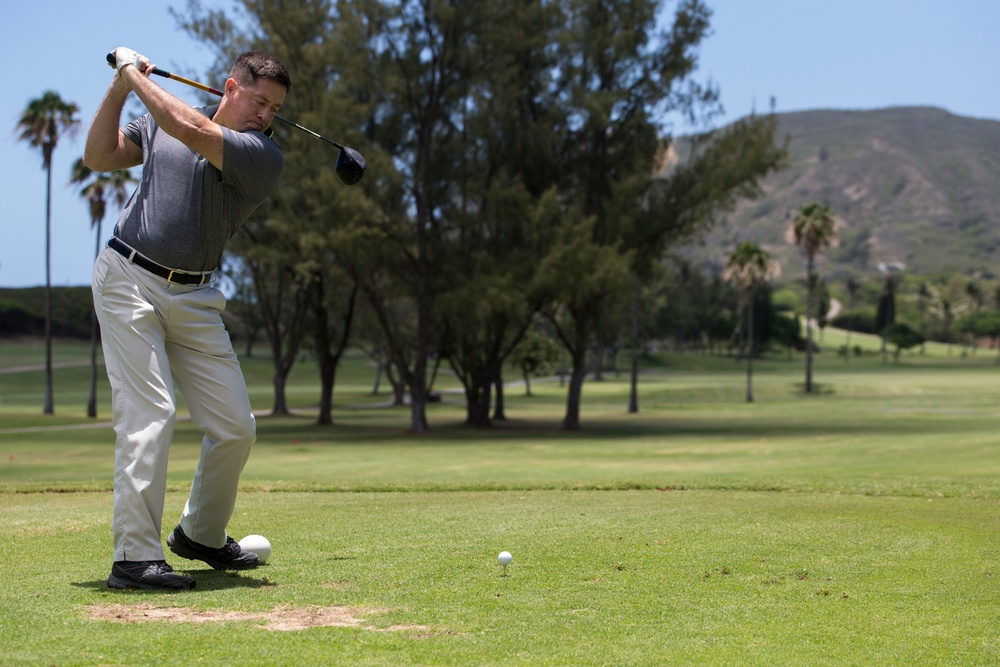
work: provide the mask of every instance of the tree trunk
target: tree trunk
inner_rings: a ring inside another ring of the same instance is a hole
[[[250,269],[254,289],[257,296],[257,305],[261,312],[269,346],[274,373],[273,377],[274,397],[272,416],[289,415],[285,391],[287,380],[294,365],[303,334],[302,330],[306,317],[305,299],[302,286],[293,283],[289,290],[288,275],[283,266],[250,261],[247,265]]]
[[[46,198],[45,272],[46,272],[44,333],[45,345],[45,392],[43,413],[47,415],[54,414],[53,382],[52,365],[52,318],[51,295],[51,177],[52,168],[51,159],[47,163]]]
[[[325,283],[322,277],[313,281],[316,301],[314,306],[316,321],[315,346],[320,371],[321,387],[320,407],[317,425],[333,425],[332,406],[337,369],[348,343],[353,323],[354,310],[359,287],[355,281],[352,287],[345,310],[339,314],[340,335],[337,340],[331,340],[330,319],[330,312],[326,305]]]
[[[738,306],[737,323],[737,351],[735,361],[738,364],[743,360],[745,340],[745,333],[743,329],[743,322],[745,318],[745,311],[746,309],[745,298],[741,296]]]
[[[495,371],[493,383],[495,390],[495,396],[493,418],[494,421],[506,421],[505,408],[505,400],[502,373],[499,368]]]
[[[376,396],[379,394],[381,379],[383,372],[383,354],[381,348],[376,348],[375,352],[373,356],[376,362],[376,370],[374,382],[371,392],[371,396]]]
[[[427,374],[427,357],[429,352],[430,324],[429,288],[428,283],[429,262],[422,247],[418,259],[417,292],[417,341],[413,374],[409,383],[411,400],[411,416],[410,431],[414,433],[425,433],[429,428],[426,414],[427,398],[426,378]],[[422,246],[424,232],[422,228],[418,235],[418,243]],[[419,228],[425,227],[422,219]]]
[[[96,317],[96,313],[92,308],[91,315],[91,339],[90,362],[90,382],[87,406],[87,416],[93,418],[97,418],[97,348],[99,336],[99,325]]]
[[[273,376],[274,398],[274,404],[271,412],[272,416],[284,416],[289,414],[289,411],[286,398],[286,387],[288,372],[282,367],[277,367]]]
[[[567,397],[567,404],[566,413],[562,425],[562,430],[578,430],[581,428],[580,417],[580,410],[582,394],[582,388],[586,374],[585,354],[575,360],[574,366],[571,372]]]
[[[478,378],[474,376],[469,380],[474,386],[468,388],[467,395],[467,414],[466,425],[478,428],[489,428],[492,424],[490,417],[491,391],[492,383],[488,378]]]
[[[604,354],[605,350],[603,345],[598,344],[593,347],[593,365],[594,381],[603,381]]]
[[[321,386],[319,413],[317,420],[317,425],[333,426],[332,409],[332,402],[335,384],[336,370],[337,363],[334,357],[325,346],[317,344],[316,349],[318,357]]]
[[[754,352],[754,294],[751,292],[748,302],[747,313],[747,352],[746,356],[747,370],[746,402],[753,402],[752,367]]]
[[[405,380],[393,373],[393,365],[391,355],[387,355],[388,357],[387,361],[384,365],[386,375],[392,389],[393,399],[393,406],[403,406],[406,402],[406,385]]]
[[[630,318],[631,358],[630,381],[630,394],[628,408],[628,413],[635,414],[639,412],[638,383],[639,341],[639,312],[638,308],[639,298],[639,282],[638,277],[634,272],[632,276],[633,287],[630,302]]]
[[[420,380],[410,386],[411,415],[410,432],[415,433],[426,433],[429,427],[426,414],[427,398],[427,393],[426,388]],[[426,370],[426,363],[422,364],[418,362],[417,378],[421,377],[421,373]],[[424,369],[419,368],[422,365]]]
[[[813,346],[812,329],[812,321],[814,290],[814,271],[812,258],[809,258],[807,265],[807,291],[806,314],[806,328],[807,332],[806,351],[805,390],[806,393],[812,393],[813,386],[812,379]]]
[[[563,419],[562,427],[563,431],[580,431],[580,404],[583,393],[583,382],[587,375],[587,346],[584,344],[579,346],[573,354],[573,366],[569,378],[569,388],[566,393],[566,415]]]
[[[99,334],[100,330],[95,308],[92,305],[91,312],[91,341],[90,364],[90,383],[87,407],[87,413],[88,417],[97,418],[97,347],[99,343]],[[102,227],[100,219],[96,225],[96,238],[95,261],[101,250],[101,231]]]

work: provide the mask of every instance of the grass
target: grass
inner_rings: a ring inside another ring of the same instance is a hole
[[[816,367],[817,396],[802,395],[802,360],[768,359],[755,364],[755,404],[744,403],[742,367],[723,357],[663,354],[650,361],[642,377],[639,415],[625,414],[626,377],[585,385],[582,433],[559,431],[565,392],[555,381],[534,383],[532,399],[515,386],[507,391],[509,421],[486,433],[464,428],[462,403],[448,394],[430,410],[431,434],[409,436],[407,408],[369,408],[372,373],[362,358],[352,358],[338,380],[334,428],[314,426],[315,385],[308,362],[295,370],[289,396],[298,416],[258,419],[259,439],[246,469],[231,532],[237,537],[254,531],[270,537],[275,550],[267,566],[240,574],[217,573],[179,558],[171,562],[197,579],[197,589],[180,595],[107,591],[112,437],[106,422],[93,427],[84,416],[87,367],[58,369],[55,418],[41,416],[40,372],[0,373],[0,603],[0,665],[223,664],[237,659],[258,664],[456,665],[753,664],[994,664],[1000,646],[997,554],[1000,550],[1000,456],[996,454],[1000,391],[992,351],[966,357],[936,346],[884,366],[872,340],[856,336],[869,352],[848,362],[820,354]],[[180,422],[172,449],[166,524],[179,516],[197,457],[199,436],[191,422]],[[271,399],[266,359],[243,361],[254,404],[264,413]],[[30,363],[35,350],[24,343],[20,355],[3,346],[0,369]],[[86,359],[85,348],[58,346],[59,359]],[[495,559],[501,549],[515,556],[506,577]],[[439,389],[456,387],[446,375]]]

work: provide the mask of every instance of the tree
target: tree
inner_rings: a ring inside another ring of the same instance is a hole
[[[357,127],[371,170],[361,189],[321,188],[323,167],[299,158],[311,150],[278,130],[276,137],[289,148],[284,179],[263,219],[282,229],[297,253],[280,259],[309,285],[336,262],[357,282],[365,309],[378,324],[390,379],[410,392],[411,432],[426,431],[429,364],[446,358],[465,386],[470,422],[487,425],[491,386],[498,386],[503,361],[543,306],[572,343],[588,351],[599,331],[610,329],[607,314],[624,302],[620,267],[644,277],[636,247],[651,249],[643,261],[658,262],[667,244],[708,224],[721,202],[749,190],[746,164],[757,177],[761,158],[774,157],[773,118],[737,123],[698,145],[692,165],[654,182],[665,114],[676,110],[692,119],[718,111],[716,90],[691,81],[698,45],[707,33],[709,10],[698,0],[681,0],[672,25],[660,31],[660,0],[558,0],[551,2],[398,1],[242,0],[250,29],[242,35],[222,11],[201,12],[193,2],[184,27],[231,59],[237,48],[262,46],[305,75],[311,86],[289,98],[302,122],[324,128],[334,118],[348,138]],[[566,405],[572,428],[578,426],[579,383],[571,383]],[[566,235],[568,229],[591,234],[582,247]],[[553,277],[552,267],[569,265],[572,272]],[[337,236],[360,239],[346,251]]]
[[[807,288],[806,311],[806,354],[805,393],[811,393],[813,388],[812,378],[813,346],[812,328],[814,315],[814,299],[817,280],[816,261],[818,255],[838,243],[838,228],[842,223],[841,219],[828,207],[818,202],[812,202],[803,206],[796,212],[786,235],[787,240],[801,249],[806,261],[806,278]]]
[[[384,162],[397,168],[401,176],[400,187],[383,200],[391,204],[379,229],[383,237],[378,278],[364,280],[362,287],[383,329],[388,356],[410,391],[410,432],[420,433],[428,431],[427,406],[429,396],[428,361],[438,353],[445,324],[435,319],[436,295],[447,281],[441,275],[455,232],[455,215],[461,211],[465,143],[462,118],[470,106],[470,88],[480,82],[480,38],[506,24],[497,17],[508,3],[479,3],[468,0],[434,3],[415,0],[395,2],[338,3],[341,14],[357,21],[355,32],[369,35],[364,50],[372,55],[370,89],[375,109],[371,118],[372,136],[391,157]],[[387,317],[402,297],[413,305],[406,308],[412,317],[397,321]]]
[[[659,148],[657,119],[664,110],[690,111],[715,102],[715,91],[698,86],[689,78],[696,65],[697,47],[707,33],[709,12],[699,1],[680,2],[671,25],[656,33],[660,2],[644,0],[611,3],[604,0],[563,0],[564,19],[556,54],[555,83],[568,122],[558,139],[564,159],[560,171],[559,196],[565,204],[559,244],[545,270],[568,270],[561,282],[552,275],[544,277],[553,304],[546,312],[572,361],[563,429],[580,429],[580,404],[587,354],[608,311],[636,286],[629,277],[635,253],[622,242],[628,225],[640,213],[653,177]],[[578,252],[595,264],[575,266],[570,253]],[[587,239],[568,238],[565,232],[590,235]],[[692,96],[670,93],[682,88]]]
[[[296,241],[273,229],[266,220],[250,218],[228,246],[239,255],[244,271],[249,273],[254,289],[255,302],[262,319],[269,345],[274,371],[272,380],[274,393],[272,415],[289,415],[286,391],[287,381],[305,336],[308,323],[308,287],[306,279],[289,259],[290,253],[287,244],[297,245]]]
[[[926,281],[920,281],[917,292],[918,301],[919,323],[919,332],[926,339],[927,335],[926,322],[926,316],[929,304],[934,294]],[[925,350],[925,344],[921,343],[921,355]]]
[[[989,338],[995,341],[1000,334],[1000,314],[994,311],[984,311],[980,310],[967,313],[958,320],[955,327],[968,338],[974,340],[981,338]]]
[[[719,112],[717,89],[694,81],[698,49],[709,30],[710,10],[699,0],[679,1],[670,24],[658,16],[663,3],[646,0],[612,3],[602,0],[566,0],[565,30],[557,54],[556,81],[569,122],[562,143],[565,158],[559,194],[567,204],[565,216],[577,219],[572,225],[589,226],[593,248],[576,248],[601,261],[593,274],[579,276],[591,285],[572,284],[580,270],[567,275],[564,292],[551,295],[569,317],[559,318],[559,339],[585,349],[568,349],[576,371],[609,311],[629,293],[609,291],[611,284],[595,285],[593,278],[611,276],[612,251],[627,270],[625,284],[617,287],[635,293],[648,278],[648,269],[661,260],[666,247],[708,226],[725,204],[758,189],[757,182],[775,163],[782,150],[773,145],[772,122],[753,118],[699,138],[685,167],[664,174],[660,163],[668,141],[659,123],[668,111],[683,114],[693,122],[700,117],[712,117]],[[564,429],[579,429],[580,381],[571,378]],[[633,388],[639,351],[637,313],[632,313]],[[637,395],[633,389],[629,410],[637,410]]]
[[[750,116],[719,130],[704,133],[686,143],[687,160],[671,165],[667,158],[669,145],[664,145],[657,159],[658,166],[639,211],[628,218],[623,234],[624,246],[633,252],[632,379],[629,406],[629,413],[638,412],[637,380],[639,343],[638,336],[638,290],[641,284],[650,282],[651,273],[671,246],[687,241],[709,228],[720,215],[732,209],[740,199],[755,199],[763,193],[759,181],[769,173],[783,166],[787,156],[786,145],[776,145],[777,117],[771,114],[763,117]],[[715,318],[714,324],[704,323],[702,330],[717,328],[720,323],[720,311],[705,313],[704,304],[697,304],[702,317]]]
[[[274,123],[274,137],[286,155],[282,181],[239,234],[243,241],[229,246],[240,259],[235,265],[253,273],[257,291],[256,306],[263,314],[275,365],[275,414],[287,411],[283,388],[299,345],[304,342],[303,317],[308,318],[320,373],[319,424],[332,424],[331,408],[337,368],[348,343],[359,287],[353,277],[357,272],[342,242],[359,226],[379,223],[378,207],[371,202],[384,194],[384,185],[391,170],[372,169],[362,188],[345,188],[336,180],[332,148],[282,123]],[[298,121],[352,145],[362,145],[360,128],[371,120],[370,50],[365,40],[378,37],[367,27],[359,26],[353,4],[321,0],[282,2],[267,0],[242,0],[245,21],[238,28],[222,10],[203,10],[198,3],[189,3],[186,14],[174,14],[183,28],[200,41],[214,45],[218,53],[217,68],[227,67],[239,52],[252,48],[267,50],[284,63],[304,85],[296,85],[287,101]],[[377,165],[381,156],[376,147],[363,147],[370,164]]]
[[[510,362],[521,372],[525,387],[525,396],[532,397],[530,381],[530,376],[548,373],[561,357],[559,345],[539,325],[533,325],[527,331],[513,351],[510,357]]]
[[[986,298],[984,293],[978,282],[974,280],[968,280],[964,287],[965,296],[973,314],[978,314],[985,304]],[[971,353],[974,355],[978,347],[978,338],[974,332],[967,331],[967,343],[971,349]]]
[[[792,357],[792,351],[802,345],[803,341],[801,333],[801,322],[799,317],[794,314],[788,314],[780,313],[775,317],[774,324],[774,337],[777,342],[786,348],[789,361]]]
[[[482,428],[505,416],[502,375],[503,364],[531,325],[540,303],[532,289],[540,257],[546,252],[548,236],[558,219],[552,188],[560,172],[554,166],[558,158],[551,140],[539,140],[565,124],[551,81],[557,32],[560,28],[558,3],[493,2],[485,5],[487,30],[472,44],[474,65],[462,87],[466,101],[452,119],[458,139],[453,145],[457,164],[456,205],[448,211],[448,251],[438,258],[434,316],[441,326],[440,348],[465,389],[468,424]],[[494,408],[490,417],[491,397]]]
[[[718,343],[729,339],[737,326],[738,292],[730,283],[722,280],[721,272],[715,272],[710,277],[695,269],[685,260],[670,260],[660,293],[660,305],[654,314],[649,331],[649,338],[672,340],[675,348],[682,353],[690,349],[705,352],[712,352]]]
[[[765,284],[780,274],[780,267],[765,250],[755,243],[743,242],[729,255],[723,278],[736,284],[740,292],[741,308],[746,314],[747,351],[746,355],[747,371],[746,402],[753,402],[752,375],[752,360],[755,355],[754,340],[754,298],[758,287]]]
[[[859,281],[854,277],[850,277],[844,281],[848,299],[848,310],[853,312],[856,304],[857,297],[860,291],[861,285]],[[845,363],[850,360],[851,352],[851,348],[850,344],[853,325],[853,319],[849,318],[846,335],[845,348]]]
[[[889,343],[895,345],[894,360],[898,363],[900,357],[901,351],[921,345],[924,341],[924,336],[905,323],[898,322],[887,326],[885,330],[885,336]]]
[[[939,307],[941,313],[942,323],[945,329],[946,339],[948,345],[947,350],[949,355],[951,354],[953,341],[954,327],[954,321],[955,315],[951,299],[947,297],[940,298]]]
[[[40,150],[46,175],[45,252],[46,282],[45,295],[45,383],[44,414],[54,414],[52,371],[52,315],[51,292],[51,198],[52,156],[60,138],[72,134],[78,129],[80,121],[76,117],[78,106],[61,98],[57,92],[50,90],[43,93],[41,97],[31,100],[17,122],[16,129],[19,134],[19,139]]]
[[[88,204],[92,226],[95,230],[95,260],[101,251],[103,238],[102,233],[102,223],[106,213],[108,198],[113,199],[120,209],[125,203],[129,194],[129,186],[136,181],[129,170],[120,170],[108,173],[97,174],[85,166],[81,157],[72,166],[71,183],[84,185],[79,194]],[[91,333],[90,386],[87,407],[88,417],[97,417],[97,349],[99,342],[99,325],[95,311],[91,308]]]
[[[358,295],[360,289],[356,281],[343,274],[341,280],[336,280],[336,273],[332,277],[329,271],[318,271],[313,276],[310,292],[314,324],[313,342],[320,371],[321,389],[319,412],[317,423],[323,425],[333,425],[332,407],[337,368],[348,348]],[[349,286],[345,293],[342,286]]]
[[[566,407],[562,428],[566,430],[578,430],[580,426],[580,409],[583,384],[587,369],[586,358],[599,319],[610,304],[624,296],[629,283],[629,257],[621,254],[616,247],[596,243],[593,238],[594,218],[581,219],[576,217],[566,220],[556,247],[543,261],[539,267],[537,284],[542,293],[556,295],[555,299],[541,311],[552,325],[557,337],[570,355],[571,365]]]
[[[888,358],[887,345],[887,334],[888,330],[896,321],[895,295],[897,286],[897,280],[895,276],[890,275],[885,278],[883,292],[880,297],[877,308],[875,324],[876,329],[881,339],[881,351],[884,363],[886,363]]]

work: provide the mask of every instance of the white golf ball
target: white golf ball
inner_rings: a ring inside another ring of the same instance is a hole
[[[505,566],[509,565],[512,561],[512,555],[507,551],[502,551],[498,556],[498,561],[500,565]]]
[[[255,553],[258,557],[260,564],[264,564],[270,556],[271,550],[271,545],[268,539],[260,535],[252,534],[241,539],[238,543],[241,548],[245,551]]]

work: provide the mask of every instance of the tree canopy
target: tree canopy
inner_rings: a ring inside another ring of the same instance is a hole
[[[192,2],[177,18],[184,28],[218,52],[220,69],[245,48],[273,52],[293,73],[293,87],[282,113],[360,150],[369,161],[368,176],[355,188],[344,188],[334,178],[329,147],[278,126],[276,136],[286,155],[286,170],[277,188],[233,244],[234,263],[254,276],[256,302],[274,315],[264,318],[276,365],[276,392],[300,342],[310,340],[322,367],[325,406],[342,347],[362,334],[352,330],[357,300],[385,355],[387,373],[409,389],[412,432],[428,430],[426,410],[437,362],[446,361],[464,386],[469,425],[490,426],[489,409],[505,363],[541,315],[572,361],[564,428],[579,428],[580,393],[588,350],[608,333],[629,293],[649,282],[670,247],[705,230],[740,198],[757,196],[761,177],[784,164],[785,148],[776,142],[774,116],[751,116],[720,130],[701,133],[686,146],[685,159],[665,165],[663,157],[675,143],[665,119],[670,113],[691,119],[713,117],[720,112],[717,89],[696,79],[699,48],[709,33],[711,12],[700,0],[666,3],[661,0],[447,1],[243,0],[242,23]]]

